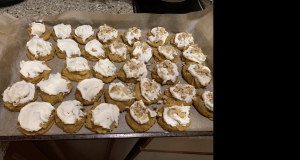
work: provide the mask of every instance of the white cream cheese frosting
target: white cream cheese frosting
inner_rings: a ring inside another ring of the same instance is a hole
[[[123,56],[125,60],[126,59],[127,53],[127,45],[121,42],[113,42],[113,43],[109,45],[109,48],[111,52],[111,54],[115,54],[121,57]]]
[[[159,95],[161,95],[161,85],[158,83],[153,79],[152,80],[148,78],[144,77],[146,78],[141,78],[140,83],[141,93],[144,98],[148,101],[150,101],[158,98]]]
[[[26,105],[21,109],[19,114],[18,117],[18,122],[19,122],[21,127],[27,131],[31,132],[35,131],[39,131],[42,127],[41,128],[40,124],[47,123],[52,112],[55,108],[48,102],[33,102]]]
[[[83,116],[84,118],[85,113],[80,109],[83,109],[83,107],[81,103],[79,101],[75,100],[70,100],[66,101],[63,101],[57,108],[57,112],[56,110],[57,115],[64,124],[75,124],[76,120],[81,120]]]
[[[132,52],[133,55],[137,57],[137,60],[144,62],[148,62],[152,56],[152,49],[146,42],[142,42],[138,41],[134,43],[134,48]]]
[[[119,109],[116,105],[108,103],[100,103],[96,108],[92,110],[92,116],[91,120],[94,124],[95,125],[101,126],[101,127],[106,129],[110,129],[111,124],[114,122],[115,122],[115,126],[118,126],[118,122],[120,113]]]
[[[52,70],[44,63],[45,61],[32,60],[26,61],[22,60],[20,63],[20,73],[25,77],[33,78],[38,76],[38,75],[42,73],[46,70]]]
[[[179,33],[178,32],[175,36],[174,42],[177,43],[177,47],[184,47],[189,45],[194,44],[194,39],[191,33],[183,32]]]
[[[48,79],[47,80],[43,80],[38,83],[37,84],[38,87],[44,92],[50,95],[56,95],[60,93],[65,93],[65,92],[69,93],[71,91],[68,87],[68,83],[69,85],[71,82],[62,78],[60,73],[59,72],[55,74],[50,74]]]
[[[132,40],[134,39],[139,40],[142,35],[141,32],[141,30],[136,27],[131,27],[133,28],[129,28],[126,33],[125,35],[126,41],[127,39],[128,44],[132,45],[133,44]]]
[[[192,101],[192,99],[196,93],[195,87],[191,85],[187,84],[177,84],[174,86],[170,87],[170,91],[173,97],[179,100],[184,101],[188,103]]]
[[[163,119],[165,122],[173,127],[178,126],[176,125],[186,126],[190,121],[189,115],[190,107],[191,106],[181,106],[175,105],[173,106],[164,108],[163,115]]]
[[[165,84],[168,80],[172,80],[170,81],[175,82],[177,77],[178,77],[179,73],[177,65],[169,60],[165,60],[157,64],[157,73],[159,77],[163,79],[163,82],[161,83]]]
[[[202,86],[208,86],[208,85],[210,82],[212,78],[211,72],[209,68],[208,67],[201,64],[191,64],[188,68],[188,70],[194,78],[195,77],[196,77]]]
[[[94,31],[90,25],[80,25],[82,26],[78,26],[75,30],[75,34],[79,37],[82,38],[82,39],[84,43],[86,39],[94,34]]]
[[[113,76],[115,73],[117,68],[116,67],[108,58],[104,58],[106,59],[100,59],[93,67],[94,70],[102,75],[106,77],[111,76]]]
[[[114,28],[108,25],[104,24],[105,25],[101,25],[99,28],[99,30],[97,34],[98,38],[103,42],[107,42],[109,40],[114,39],[118,37],[118,31]]]
[[[128,86],[126,86],[122,83],[120,82],[116,82],[118,83],[110,83],[108,92],[110,97],[115,100],[120,101],[129,101],[135,98],[133,94],[133,93]]]
[[[187,59],[192,61],[195,62],[202,64],[204,62],[205,62],[207,55],[203,55],[205,54],[203,53],[201,48],[194,44],[194,45],[189,46],[186,50],[183,51],[183,56]]]
[[[209,110],[212,111],[213,111],[213,92],[211,91],[204,91],[203,95],[202,93],[202,98],[204,102],[205,107]]]
[[[53,27],[55,34],[58,39],[65,39],[71,36],[71,33],[72,29],[70,24],[66,24],[60,23],[62,24],[58,24]]]
[[[35,89],[35,85],[26,81],[22,80],[22,81],[17,82],[12,85],[6,89],[4,91],[2,95],[3,97],[3,101],[6,102],[11,103],[14,105],[12,106],[17,106],[19,104],[23,104],[30,101],[34,99]]]
[[[46,30],[46,28],[44,24],[43,23],[39,23],[33,22],[30,24],[31,28],[31,35],[35,36],[39,36],[38,37],[42,35]]]
[[[159,54],[160,52],[163,56],[169,60],[171,60],[175,58],[173,57],[178,55],[177,52],[177,51],[173,46],[169,45],[162,45],[164,46],[159,46],[158,48]]]
[[[90,70],[90,68],[88,62],[85,58],[81,57],[70,58],[66,57],[66,68],[71,72],[77,71],[81,71]]]
[[[166,40],[169,35],[170,34],[166,31],[164,27],[157,27],[153,28],[150,32],[153,34],[150,36],[148,36],[148,40],[146,41],[155,42],[162,41],[163,43],[164,44]]]
[[[102,81],[102,80],[95,78],[88,78],[90,79],[85,79],[79,82],[78,81],[77,89],[81,92],[82,98],[88,101],[93,101],[96,96],[103,88],[104,84]]]
[[[130,59],[128,62],[127,60],[123,66],[123,69],[125,73],[127,78],[140,78],[140,77],[142,78],[147,76],[147,71],[148,73],[146,66],[144,62],[136,60],[137,59]]]
[[[93,56],[98,57],[100,56],[105,57],[105,52],[102,47],[103,46],[98,40],[94,39],[90,41],[85,45],[85,51],[89,54]]]
[[[50,55],[52,48],[52,44],[50,42],[46,41],[42,38],[40,38],[36,36],[32,38],[28,41],[26,45],[31,54],[33,54],[35,57],[44,56]]]
[[[136,101],[129,107],[130,111],[130,114],[135,121],[140,124],[144,124],[144,123],[148,122],[151,117],[155,117],[157,114],[156,112],[145,106],[142,100],[138,100],[140,101]]]
[[[72,55],[76,55],[81,56],[81,53],[80,48],[79,48],[77,43],[72,39],[59,39],[57,40],[57,44],[58,48],[62,51],[65,51],[66,53],[66,57],[71,57]]]

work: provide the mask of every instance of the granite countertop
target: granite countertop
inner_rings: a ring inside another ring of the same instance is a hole
[[[114,14],[119,14],[134,13],[133,9],[132,0],[102,0],[104,1],[96,0],[37,0],[39,1],[33,0],[25,0],[17,4],[12,5],[4,7],[0,7],[0,15],[6,13],[18,18],[42,15],[46,15],[53,16],[65,11],[86,11],[103,13]],[[2,159],[5,153],[7,147],[9,142],[0,142],[0,159]],[[213,4],[213,0],[199,0],[204,6],[202,7],[206,8]],[[212,138],[211,136],[205,136],[201,138],[207,137]],[[183,138],[185,137],[180,137]]]
[[[53,16],[65,11],[85,11],[105,13],[113,14],[117,14],[134,13],[132,2],[132,0],[101,0],[103,1],[97,0],[37,0],[39,1],[33,0],[23,0],[23,2],[9,6],[4,7],[0,7],[0,14],[7,13],[17,18],[18,18],[42,15],[48,15]],[[212,0],[198,0],[201,1],[205,8],[212,4]]]

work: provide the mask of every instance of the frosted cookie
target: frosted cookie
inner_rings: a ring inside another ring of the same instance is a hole
[[[104,25],[99,26],[99,30],[96,35],[97,39],[103,44],[110,44],[114,42],[119,42],[120,40],[121,35],[118,30],[117,30],[114,28],[108,25],[104,24]]]
[[[198,89],[198,88],[202,88],[204,89],[211,83],[212,79],[211,71],[207,66],[197,63],[190,63],[192,64],[184,65],[182,68],[182,75],[184,80],[190,84],[194,86]]]
[[[178,105],[192,105],[192,98],[195,96],[196,92],[195,87],[191,85],[187,84],[177,84],[169,87],[165,90],[164,95],[167,96],[166,102],[167,104]]]
[[[124,43],[130,46],[133,46],[134,43],[138,41],[142,41],[142,35],[141,30],[136,27],[131,27],[133,28],[130,28],[124,32],[125,33],[121,35],[121,37]]]
[[[93,66],[92,71],[93,76],[99,79],[100,79],[105,83],[107,83],[111,82],[116,79],[117,76],[116,71],[117,69],[115,65],[107,58],[105,59],[101,59]]]
[[[124,82],[129,83],[136,83],[142,78],[146,77],[148,72],[146,66],[144,62],[136,60],[137,59],[130,59],[130,60],[125,62],[123,66],[121,67],[117,77]]]
[[[153,79],[152,80],[148,78],[144,77],[146,78],[141,78],[140,82],[137,82],[134,89],[136,99],[139,100],[141,100],[145,103],[143,104],[150,105],[156,103],[160,100],[161,100],[163,96],[161,93],[161,85],[158,83]]]
[[[67,57],[72,58],[81,56],[81,55],[84,50],[82,46],[77,43],[72,39],[58,39],[57,42],[57,47],[55,48],[58,58],[65,59]]]
[[[50,60],[54,57],[55,49],[55,48],[53,44],[49,42],[44,40],[43,38],[33,37],[26,43],[27,50],[26,51],[26,56],[31,60],[35,60],[46,61]]]
[[[180,32],[180,33],[173,34],[171,37],[170,44],[174,46],[175,47],[180,50],[184,50],[188,48],[188,46],[192,45],[193,43],[194,45],[194,39],[191,33],[184,32]]]
[[[63,76],[62,77],[60,73],[55,73],[57,74],[50,74],[48,79],[40,81],[37,85],[39,88],[40,95],[43,101],[51,103],[53,105],[64,100],[62,99],[69,94],[71,92],[72,88],[72,84],[69,80],[69,79]]]
[[[72,36],[73,33],[74,35],[74,30],[72,28],[70,24],[66,24],[60,23],[62,24],[58,24],[54,26],[53,27],[52,36],[54,41],[57,41],[59,39],[70,39],[74,38]]]
[[[35,85],[31,83],[30,83],[23,80],[15,83],[6,88],[2,94],[4,107],[13,112],[19,112],[21,108],[28,104],[28,103],[33,102],[37,99],[38,95],[38,93],[35,88]]]
[[[190,114],[190,106],[172,105],[165,105],[160,108],[157,113],[157,122],[160,126],[162,128],[167,131],[173,132],[176,131],[183,131],[187,130],[191,123],[192,122],[189,116]]]
[[[125,117],[126,122],[129,126],[134,132],[145,132],[148,130],[155,124],[156,120],[156,112],[145,106],[142,100],[138,100],[140,101],[135,101],[127,110]]]
[[[133,91],[127,86],[120,82],[116,83],[110,83],[109,86],[108,90],[105,90],[104,96],[105,102],[117,105],[119,107],[120,111],[121,112],[122,112],[128,107],[134,103],[135,99]]]
[[[190,46],[185,50],[184,49],[181,55],[181,60],[187,64],[194,62],[202,64],[205,64],[205,62],[207,55],[205,55],[202,51],[202,49],[195,44]]]
[[[75,30],[75,31],[71,33],[73,38],[80,44],[84,45],[88,42],[94,39],[94,32],[93,28],[89,25],[80,25],[82,26],[78,26]]]
[[[104,134],[113,130],[118,127],[118,124],[120,112],[118,106],[108,103],[95,102],[92,108],[87,111],[87,116],[86,123],[85,127],[92,131],[100,134]]]
[[[82,105],[79,101],[75,100],[67,100],[69,101],[64,101],[60,104],[58,106],[55,110],[56,111],[55,118],[55,122],[57,126],[67,133],[76,133],[81,129],[84,124],[86,120],[86,113],[84,113],[84,109]]]
[[[155,27],[153,28],[149,31],[147,33],[147,41],[146,41],[150,46],[154,47],[163,46],[161,45],[166,45],[169,41],[170,37],[168,32],[166,31],[164,27]]]
[[[152,56],[152,48],[145,42],[140,42],[138,41],[134,43],[133,48],[130,52],[130,57],[146,63],[149,61]]]
[[[121,42],[114,42],[109,45],[108,46],[106,50],[106,54],[111,61],[116,62],[123,62],[127,59],[127,55],[129,52],[128,46],[125,44]]]
[[[66,63],[63,68],[61,72],[62,76],[64,76],[68,78],[68,79],[73,81],[77,81],[77,82],[90,77],[91,71],[90,72],[90,67],[87,60],[85,58],[81,57],[69,58],[67,56],[66,61]]]
[[[99,61],[97,60],[102,59],[106,58],[106,54],[105,53],[106,47],[99,42],[98,40],[94,39],[90,41],[84,46],[84,49],[82,53],[83,57],[84,57],[89,60],[94,61]]]
[[[157,47],[153,52],[153,56],[154,58],[157,62],[161,62],[165,60],[169,60],[174,63],[177,63],[178,59],[178,50],[174,47],[170,45],[164,45],[162,46]]]
[[[213,92],[211,91],[199,91],[198,93],[197,91],[195,98],[193,98],[193,105],[198,112],[202,115],[213,121]]]
[[[51,34],[51,31],[41,22],[33,22],[29,24],[29,29],[28,27],[27,32],[30,38],[34,38],[32,37],[36,36],[40,38],[42,38],[46,41],[50,38]]]
[[[88,78],[90,79],[85,79],[79,82],[78,83],[76,88],[75,97],[78,100],[84,105],[91,105],[99,100],[104,90],[103,88],[104,84],[102,81],[102,80],[95,78]]]
[[[26,80],[24,81],[29,82],[35,84],[39,82],[43,79],[48,79],[49,75],[52,72],[48,63],[44,61],[36,61],[38,60],[26,61],[22,60],[20,63],[20,68],[19,75],[21,80]]]
[[[152,78],[156,80],[158,83],[163,84],[172,85],[177,83],[178,81],[179,72],[178,69],[177,65],[169,60],[164,60],[164,61],[157,63],[157,64],[153,69],[151,73]]]
[[[25,135],[41,135],[45,133],[53,126],[54,122],[55,109],[50,103],[46,102],[33,102],[28,104],[21,109],[19,114],[18,117],[18,122],[17,127],[19,131]]]

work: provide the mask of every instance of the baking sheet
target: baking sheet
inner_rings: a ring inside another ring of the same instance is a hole
[[[213,5],[204,10],[185,14],[145,14],[147,13],[123,14],[115,15],[91,12],[73,11],[64,12],[56,16],[44,16],[26,17],[19,19],[13,17],[7,14],[0,15],[0,71],[1,75],[0,82],[0,93],[2,94],[8,86],[20,80],[18,75],[20,68],[20,61],[25,60],[29,60],[26,55],[26,44],[29,39],[26,31],[30,23],[39,20],[43,20],[44,24],[50,29],[55,25],[60,23],[69,24],[75,29],[77,26],[87,24],[91,25],[96,33],[100,25],[107,24],[117,29],[120,33],[124,33],[127,29],[135,26],[142,30],[143,40],[141,41],[146,41],[146,33],[154,27],[160,26],[166,28],[170,35],[185,31],[193,34],[194,40],[207,56],[206,64],[211,70],[213,76]],[[0,104],[0,136],[18,136],[23,135],[17,128],[17,119],[19,112],[11,112],[3,107],[3,101],[1,95]],[[199,114],[195,108],[191,106],[190,115],[192,122],[187,131],[213,131],[213,122]],[[125,121],[126,111],[119,115],[119,126],[111,132],[105,133],[134,133]],[[54,58],[48,62],[52,71],[51,75],[61,71],[65,63],[65,59],[59,59],[55,53]],[[64,132],[54,124],[44,135],[59,135],[70,134]],[[74,95],[76,90],[77,82],[72,81],[73,88],[71,92],[64,100],[71,100],[76,99]],[[157,122],[146,132],[168,132],[160,128]],[[83,126],[78,132],[73,134],[98,134],[89,130]],[[180,83],[186,83],[181,76],[181,67],[179,69],[180,76],[179,77]],[[213,82],[205,89],[213,91]],[[48,41],[55,45],[57,44],[51,37]],[[89,61],[90,68],[97,62]],[[118,71],[120,67],[125,62],[117,63]],[[162,88],[162,94],[168,86],[164,85]],[[90,106],[85,106],[85,112],[92,107]],[[160,107],[163,105],[150,105],[150,107]],[[181,66],[181,58],[176,65]],[[36,101],[42,101],[40,95]],[[148,70],[148,77],[151,78],[151,74]],[[102,94],[101,102],[105,102]],[[103,87],[108,89],[108,83]],[[61,103],[58,103],[53,106],[56,107]],[[204,89],[197,89],[198,92]],[[117,78],[114,82],[119,82]]]

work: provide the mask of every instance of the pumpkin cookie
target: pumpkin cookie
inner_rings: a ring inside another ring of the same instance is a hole
[[[157,64],[153,69],[151,73],[152,78],[156,80],[159,83],[165,85],[173,85],[177,83],[178,81],[179,72],[178,69],[177,65],[169,60],[164,60],[164,61],[157,63]]]
[[[99,42],[98,40],[94,39],[90,41],[85,45],[83,52],[82,50],[82,53],[83,57],[84,57],[89,60],[94,61],[98,61],[98,60],[106,58],[106,54],[105,53],[106,47]]]
[[[72,37],[80,44],[84,45],[88,43],[90,41],[94,39],[94,32],[93,28],[89,25],[81,25],[76,28],[74,32],[71,32]]]
[[[20,132],[25,135],[41,135],[45,133],[52,127],[54,123],[55,109],[50,103],[46,102],[32,102],[23,107],[20,111],[20,112],[18,116],[18,122],[17,127]]]
[[[173,34],[171,37],[170,44],[174,46],[175,47],[180,50],[184,50],[188,48],[188,46],[192,45],[193,43],[194,45],[194,39],[191,33],[184,32],[180,32],[180,33]]]
[[[198,89],[198,88],[202,88],[204,89],[211,83],[212,79],[212,77],[210,69],[208,67],[198,63],[190,63],[192,64],[184,65],[182,68],[182,75],[184,80],[190,84],[194,86]]]
[[[114,28],[108,25],[104,24],[104,25],[99,26],[99,30],[96,35],[97,39],[103,44],[110,44],[114,42],[119,42],[120,40],[121,35],[118,30],[117,30]]]
[[[128,83],[136,83],[141,80],[139,79],[142,78],[146,77],[148,72],[146,66],[144,62],[136,60],[137,59],[130,59],[130,60],[125,62],[123,66],[121,67],[117,77],[122,81]]]
[[[117,105],[119,107],[120,111],[121,112],[122,112],[128,107],[134,103],[135,99],[133,91],[127,86],[120,82],[116,83],[110,83],[109,85],[109,89],[107,90],[105,90],[104,96],[105,102]]]
[[[33,38],[34,36],[38,36],[36,37],[43,38],[46,42],[50,37],[52,32],[41,22],[33,22],[29,24],[29,29],[28,27],[27,32],[30,38]]]
[[[190,106],[169,105],[165,105],[160,108],[157,113],[157,121],[161,128],[162,128],[167,131],[174,132],[179,131],[181,132],[187,130],[191,123],[191,120],[189,116],[190,114]]]
[[[123,62],[127,59],[127,55],[129,52],[128,46],[125,44],[121,42],[114,42],[109,45],[108,46],[106,50],[106,54],[111,61],[116,62]]]
[[[140,42],[138,41],[134,43],[133,48],[130,52],[130,57],[133,58],[134,58],[145,63],[147,63],[149,61],[153,54],[152,53],[152,48],[145,42]]]
[[[131,27],[133,28],[130,28],[124,32],[125,33],[121,35],[121,37],[124,43],[130,46],[133,46],[134,43],[138,41],[142,41],[142,37],[141,30],[136,27]]]
[[[51,35],[52,35],[54,41],[57,41],[59,39],[70,39],[74,38],[72,36],[73,33],[74,35],[74,30],[72,28],[70,24],[66,24],[60,23],[62,24],[58,24],[54,26],[53,25],[53,30]]]
[[[48,79],[40,81],[37,85],[40,89],[40,95],[43,101],[51,103],[53,105],[57,103],[58,102],[62,102],[64,97],[68,95],[71,92],[72,88],[72,84],[67,77],[61,76],[60,72],[55,74],[50,74]]]
[[[38,93],[35,88],[35,85],[31,83],[30,83],[23,80],[13,84],[9,87],[5,89],[2,95],[3,97],[3,101],[4,107],[13,112],[19,112],[21,109],[23,107],[28,104],[28,103],[33,102],[37,99],[38,95]]]
[[[29,82],[35,84],[39,82],[43,79],[48,79],[49,75],[52,72],[48,63],[44,61],[36,61],[38,60],[26,61],[22,60],[20,63],[20,69],[21,67],[19,74],[21,80],[26,80],[24,81]]]
[[[86,113],[84,113],[84,109],[82,105],[79,101],[75,100],[71,100],[67,101],[64,101],[60,104],[58,106],[55,110],[56,111],[55,118],[55,122],[57,126],[67,133],[76,133],[81,129],[84,124],[86,120]]]
[[[70,80],[74,81],[78,81],[77,82],[90,77],[91,71],[90,72],[90,67],[87,60],[85,58],[81,57],[69,58],[67,56],[66,61],[66,63],[63,68],[61,74],[66,77]]]
[[[203,92],[199,91],[198,93],[197,91],[195,98],[193,100],[193,105],[198,112],[202,115],[213,121],[213,92],[211,91],[205,91]]]
[[[103,88],[104,84],[102,81],[102,80],[95,78],[91,78],[89,79],[85,79],[79,82],[78,83],[76,90],[75,97],[78,100],[84,105],[91,105],[99,100],[102,94],[104,89]]]
[[[142,100],[144,104],[149,105],[156,103],[160,100],[162,100],[163,95],[161,93],[161,85],[158,83],[153,79],[152,80],[148,78],[144,77],[146,78],[141,78],[140,82],[137,82],[134,89],[136,99],[138,100]]]
[[[104,59],[101,59],[93,66],[92,71],[93,76],[97,78],[102,80],[104,83],[108,83],[114,81],[117,76],[116,72],[115,74],[117,68],[116,67],[108,58]]]
[[[134,132],[145,132],[148,130],[155,124],[156,120],[156,112],[145,106],[142,100],[138,100],[140,101],[135,101],[127,110],[127,112],[125,118],[126,122],[129,126]]]
[[[57,47],[55,49],[56,53],[58,57],[58,58],[65,59],[67,57],[69,58],[80,57],[82,53],[84,50],[82,46],[77,43],[72,39],[58,39],[57,42]]]
[[[105,134],[105,133],[113,131],[117,126],[118,128],[118,124],[120,112],[118,106],[108,103],[95,102],[92,108],[87,111],[87,116],[86,123],[85,127],[94,132],[101,134]]]
[[[160,46],[165,45],[169,42],[170,38],[169,34],[165,29],[164,27],[155,27],[153,28],[149,31],[147,33],[147,41],[146,41],[150,46],[158,48],[156,47]]]
[[[195,87],[191,85],[187,84],[177,84],[169,87],[165,90],[164,95],[168,97],[167,98],[166,100],[167,104],[178,105],[192,105],[192,98],[195,96],[196,92]]]
[[[161,62],[165,60],[169,60],[174,63],[177,63],[178,59],[178,50],[174,47],[170,45],[162,45],[164,46],[159,46],[158,48],[153,51],[153,55],[154,59],[158,62]]]
[[[207,55],[205,55],[202,51],[202,49],[195,44],[192,45],[190,45],[185,51],[184,49],[181,55],[181,60],[186,63],[184,64],[189,64],[195,62],[201,64],[205,64],[205,62]]]
[[[54,57],[55,49],[55,48],[53,44],[49,42],[44,40],[43,38],[33,37],[28,41],[26,45],[27,49],[26,52],[26,56],[31,60],[49,61],[50,60]]]

